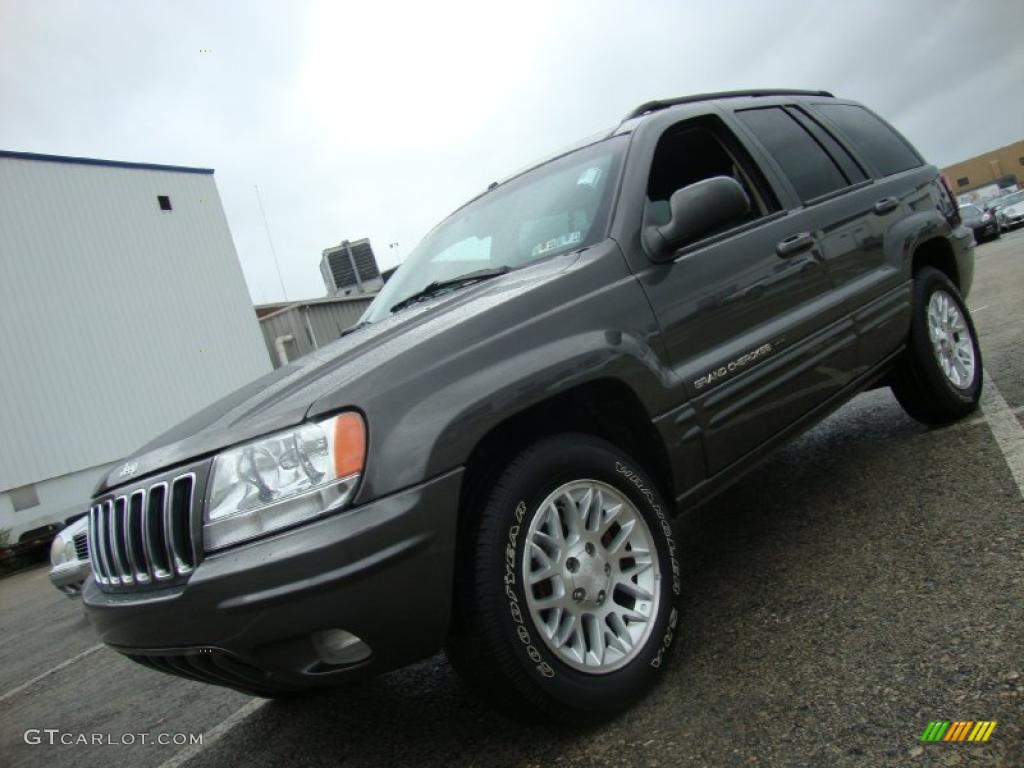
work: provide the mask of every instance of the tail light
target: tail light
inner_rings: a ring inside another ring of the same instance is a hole
[[[940,174],[940,178],[941,184],[945,192],[947,200],[949,204],[949,209],[943,212],[950,225],[954,227],[958,226],[963,222],[959,211],[959,207],[947,180],[944,174]]]

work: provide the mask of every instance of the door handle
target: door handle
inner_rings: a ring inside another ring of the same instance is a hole
[[[779,242],[776,249],[777,255],[782,258],[788,258],[804,251],[810,248],[814,245],[814,239],[810,233],[804,232],[792,235]]]
[[[894,197],[886,197],[879,200],[874,204],[873,209],[876,214],[883,214],[891,211],[897,208],[899,204],[899,200]]]

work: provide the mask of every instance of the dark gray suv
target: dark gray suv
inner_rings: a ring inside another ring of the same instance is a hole
[[[824,92],[760,91],[709,94],[643,104],[611,130],[488,189],[431,230],[345,337],[223,399],[140,450],[98,485],[89,515],[93,572],[83,599],[104,643],[154,669],[272,697],[396,668],[446,649],[457,670],[504,708],[577,723],[603,719],[636,701],[661,675],[679,626],[680,546],[672,520],[736,480],[774,448],[865,389],[889,385],[910,415],[931,425],[953,421],[976,409],[982,382],[981,355],[964,299],[973,281],[973,240],[939,174],[894,129],[866,108]]]

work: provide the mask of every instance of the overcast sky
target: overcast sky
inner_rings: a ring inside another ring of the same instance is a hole
[[[616,123],[627,110],[648,99],[696,92],[758,87],[821,88],[868,103],[902,130],[930,161],[942,166],[1024,137],[1022,0],[860,0],[856,2],[691,1],[469,2],[241,2],[0,0],[0,149],[212,167],[254,302],[278,301],[282,294],[253,186],[259,186],[289,299],[322,296],[325,290],[318,269],[321,250],[346,238],[370,237],[383,269],[397,262],[436,221],[494,180],[584,136]]]

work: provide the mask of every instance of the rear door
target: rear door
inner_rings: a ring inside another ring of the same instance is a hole
[[[862,370],[875,366],[904,342],[910,324],[912,291],[905,269],[905,241],[899,225],[917,210],[930,210],[934,205],[930,189],[934,181],[934,172],[928,173],[922,158],[898,132],[863,106],[831,100],[804,107],[806,120],[820,125],[820,130],[844,146],[841,151],[854,158],[858,166],[863,169],[871,180],[848,195],[848,211],[860,212],[871,242],[857,257],[836,261],[829,270],[848,310],[855,319],[861,339],[860,352]]]

